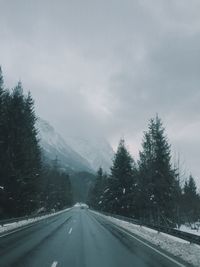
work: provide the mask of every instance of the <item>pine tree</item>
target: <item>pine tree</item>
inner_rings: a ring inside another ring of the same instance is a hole
[[[148,132],[144,133],[144,138],[142,146],[143,150],[140,153],[139,167],[140,171],[140,178],[142,179],[140,182],[140,188],[142,192],[143,201],[142,214],[143,217],[147,217],[149,221],[150,220],[159,223],[163,222],[168,223],[174,220],[175,206],[175,196],[174,198],[175,191],[176,179],[176,175],[171,165],[171,153],[167,138],[165,135],[165,130],[159,117],[157,115],[156,118],[150,120]]]
[[[0,217],[1,217],[4,211],[3,209],[4,205],[5,197],[4,187],[3,170],[3,156],[4,136],[4,127],[3,123],[4,119],[3,110],[4,109],[3,96],[4,91],[3,86],[3,78],[1,66],[0,67]]]
[[[34,102],[29,92],[27,96],[24,95],[21,82],[11,91],[4,89],[2,72],[0,67],[0,218],[7,217],[16,217],[30,214],[37,211],[38,208],[45,207],[48,209],[61,209],[72,203],[72,194],[70,180],[68,175],[58,170],[58,165],[53,168],[49,169],[42,173],[41,166],[41,153],[37,135],[37,130],[35,127],[36,117],[34,109]]]
[[[137,204],[138,208],[139,218],[143,220],[150,220],[148,219],[152,217],[152,210],[153,182],[153,168],[151,167],[153,163],[153,156],[152,149],[153,151],[151,136],[149,132],[145,132],[144,135],[142,146],[143,150],[139,153],[140,157],[139,162],[139,189],[140,193],[138,197],[138,202]]]
[[[33,102],[29,93],[28,98],[24,96],[21,82],[19,82],[12,92],[8,105],[7,120],[6,126],[7,130],[7,137],[4,138],[6,144],[5,151],[7,155],[7,159],[8,163],[6,172],[5,187],[8,200],[6,204],[8,213],[13,216],[19,216],[31,213],[37,206],[37,189],[38,177],[40,166],[40,150],[38,145],[37,134],[35,127],[35,116]]]
[[[21,150],[26,152],[23,155],[23,165],[21,165],[23,169],[24,175],[23,183],[24,183],[23,195],[24,199],[22,204],[24,211],[29,213],[35,209],[38,205],[37,200],[37,195],[38,185],[40,177],[39,177],[41,166],[41,153],[37,137],[37,131],[35,127],[36,119],[34,108],[34,102],[31,96],[30,91],[27,97],[24,98],[24,111],[23,121],[24,121],[22,134],[24,140],[21,144]]]
[[[126,215],[130,215],[132,209],[134,194],[133,195],[134,189],[134,174],[133,170],[134,162],[132,158],[126,148],[124,140],[121,140],[119,144],[117,152],[115,155],[112,168],[111,169],[111,175],[108,181],[108,185],[107,189],[104,193],[104,199],[105,205],[108,211],[118,214]]]
[[[71,206],[73,199],[71,187],[71,183],[70,180],[69,175],[63,172],[61,172],[59,176],[59,184],[57,192],[57,209],[60,210],[66,207]]]
[[[192,223],[199,219],[200,212],[199,203],[200,205],[199,198],[199,197],[197,193],[197,189],[196,184],[194,179],[191,174],[189,178],[185,183],[183,191],[183,209],[185,220],[186,221],[190,223]]]
[[[14,216],[18,216],[22,215],[21,209],[22,205],[22,195],[24,183],[23,182],[24,175],[23,171],[24,171],[23,167],[24,163],[24,155],[25,151],[21,147],[24,141],[24,137],[22,133],[24,120],[23,121],[24,107],[24,99],[22,87],[20,81],[14,89],[10,97],[8,109],[8,125],[7,123],[8,139],[6,139],[9,162],[9,170],[7,170],[7,175],[5,183],[5,187],[7,195],[8,200],[7,205],[7,211],[10,215]]]
[[[103,195],[104,189],[105,191],[107,177],[106,174],[103,173],[103,169],[100,167],[98,171],[97,170],[96,180],[94,184],[91,188],[88,195],[88,202],[89,206],[97,210],[103,210]]]
[[[3,122],[4,118],[3,113],[3,107],[4,109],[3,104],[4,106],[3,99],[3,95],[4,91],[3,86],[3,78],[1,66],[0,67],[0,186],[3,186],[2,176],[3,177],[1,172],[2,168],[2,162],[3,154],[2,156],[3,149],[3,145],[4,141],[3,136]]]
[[[42,208],[46,211],[56,210],[59,210],[71,205],[73,200],[72,192],[71,187],[71,183],[69,177],[69,175],[64,172],[60,170],[57,159],[56,158],[53,162],[52,166],[47,166],[44,168],[43,166],[43,173],[40,180],[40,185],[38,193],[40,197],[40,207],[44,207]]]
[[[3,85],[4,81],[3,83],[3,78],[1,66],[0,67],[0,186],[4,185],[3,184],[2,178],[3,176],[1,175],[2,165],[1,167],[2,161],[3,155],[2,155],[4,139],[3,136],[4,138],[4,132],[3,134],[4,128],[3,130],[4,113],[3,115],[4,109],[3,95],[4,91]]]
[[[12,164],[10,156],[10,142],[9,144],[10,134],[11,134],[9,128],[10,130],[9,124],[10,122],[8,114],[9,112],[10,101],[11,99],[10,94],[8,90],[4,90],[3,93],[1,100],[2,98],[2,103],[0,117],[0,125],[1,123],[0,132],[0,152],[1,150],[0,157],[0,184],[3,189],[2,191],[3,197],[1,198],[3,202],[0,205],[1,213],[0,211],[0,216],[4,217],[9,215],[8,214],[7,205],[8,203],[7,198],[7,194],[5,186],[5,183],[12,169]]]

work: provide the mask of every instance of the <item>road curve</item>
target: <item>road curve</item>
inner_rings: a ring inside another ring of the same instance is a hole
[[[174,258],[162,251],[158,251],[145,244],[144,240],[140,240],[123,231],[100,216],[94,214],[89,210],[82,209],[76,207],[59,215],[36,223],[31,226],[19,231],[0,237],[0,267],[135,267],[182,267],[187,265],[179,260]]]

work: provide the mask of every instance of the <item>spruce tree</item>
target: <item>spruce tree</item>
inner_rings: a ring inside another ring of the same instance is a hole
[[[28,98],[24,96],[21,82],[20,81],[11,94],[8,107],[7,122],[6,126],[8,134],[5,140],[7,147],[5,148],[7,155],[7,159],[9,163],[6,174],[5,187],[8,201],[7,202],[7,210],[10,215],[15,216],[19,216],[31,213],[37,206],[37,189],[38,177],[40,166],[40,150],[38,145],[37,134],[35,127],[35,116],[33,102],[29,93]]]
[[[61,172],[59,175],[59,184],[57,192],[57,209],[60,210],[68,206],[71,206],[73,199],[71,187],[71,184],[70,179],[68,174],[64,172]]]
[[[140,159],[139,160],[139,189],[140,193],[138,197],[138,204],[137,202],[139,217],[142,220],[149,220],[150,217],[152,217],[152,209],[153,183],[152,179],[153,175],[153,168],[151,167],[153,162],[152,143],[151,136],[149,132],[145,132],[144,135],[142,146],[143,150],[139,152]]]
[[[39,176],[41,167],[41,153],[38,141],[37,135],[37,131],[35,127],[36,118],[34,108],[34,102],[31,96],[30,91],[27,97],[24,98],[24,119],[23,117],[24,122],[22,136],[23,134],[24,141],[21,145],[21,150],[25,151],[23,157],[23,161],[24,165],[22,165],[24,170],[24,184],[25,186],[23,191],[24,201],[25,199],[29,200],[25,202],[24,209],[25,210],[30,213],[32,211],[38,206],[37,200],[37,196],[38,184],[41,181]]]
[[[0,187],[2,184],[2,177],[1,172],[2,168],[1,163],[2,165],[3,152],[2,154],[3,150],[4,136],[3,130],[4,132],[4,127],[3,123],[4,119],[4,108],[3,95],[4,91],[3,84],[3,78],[1,66],[0,67]]]
[[[71,187],[71,181],[70,183],[69,175],[62,171],[59,166],[56,158],[53,162],[52,166],[47,166],[44,168],[43,166],[43,172],[41,176],[39,187],[39,191],[38,193],[40,197],[40,207],[44,207],[42,208],[46,211],[56,210],[59,210],[71,205],[73,200],[72,192]]]
[[[41,169],[41,153],[37,135],[37,130],[35,127],[36,117],[34,109],[34,102],[29,92],[27,96],[24,95],[21,81],[12,91],[4,89],[2,72],[0,67],[0,218],[7,217],[16,217],[30,214],[37,211],[38,208],[45,207],[49,209],[53,208],[60,209],[72,203],[72,196],[70,180],[68,175],[59,171],[57,166],[42,172]]]
[[[3,120],[4,122],[3,108],[4,110],[3,95],[4,90],[3,87],[3,78],[1,66],[0,67],[0,219],[3,215],[4,209],[5,193],[4,191],[3,166],[3,159],[4,155],[3,155],[4,137],[4,127]]]
[[[2,176],[3,177],[1,172],[2,168],[3,150],[3,146],[4,140],[3,135],[4,137],[3,131],[4,131],[3,127],[4,128],[3,122],[4,118],[3,111],[4,107],[3,104],[4,106],[3,99],[3,91],[4,93],[3,86],[3,78],[1,66],[0,67],[0,186],[3,186],[3,180]]]
[[[88,202],[89,206],[97,210],[103,210],[103,205],[104,205],[103,201],[104,201],[103,197],[103,193],[106,186],[106,182],[107,178],[106,174],[103,173],[103,169],[100,167],[98,171],[97,170],[96,180],[94,184],[91,188],[88,195]]]
[[[7,197],[7,211],[9,214],[9,216],[18,216],[22,215],[20,210],[22,205],[21,203],[21,199],[23,188],[24,183],[23,182],[23,171],[24,159],[23,154],[26,152],[20,148],[23,143],[24,137],[22,133],[23,127],[24,102],[23,91],[20,83],[19,83],[14,89],[10,97],[8,108],[7,119],[8,119],[7,126],[7,130],[8,138],[6,138],[6,144],[7,156],[9,163],[5,182],[5,186]]]
[[[174,220],[175,206],[175,196],[174,198],[175,191],[176,179],[176,175],[171,165],[171,155],[170,146],[167,139],[165,135],[165,130],[160,119],[157,115],[155,119],[151,119],[149,124],[148,131],[144,135],[142,147],[143,149],[140,153],[139,167],[140,171],[140,188],[142,192],[143,202],[142,215],[152,221],[159,223],[163,222],[168,223]]]
[[[108,181],[108,186],[105,192],[104,197],[108,211],[118,214],[126,215],[126,216],[130,215],[132,209],[133,201],[134,193],[133,195],[134,189],[134,181],[135,183],[133,169],[134,162],[127,149],[126,148],[124,140],[121,140],[114,158],[113,165],[111,168],[111,173],[110,177]]]
[[[199,204],[200,206],[199,197],[197,193],[197,189],[196,184],[194,179],[191,174],[189,178],[187,181],[186,181],[184,186],[183,193],[183,215],[186,222],[192,223],[198,220],[199,219],[200,211]]]

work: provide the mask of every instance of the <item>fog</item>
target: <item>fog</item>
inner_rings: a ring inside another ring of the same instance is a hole
[[[0,63],[4,73],[6,86],[12,87],[21,79],[25,89],[31,91],[35,101],[37,114],[51,123],[63,136],[76,134],[85,135],[102,135],[110,142],[115,149],[120,138],[124,137],[132,154],[137,158],[141,143],[143,132],[147,127],[148,120],[157,113],[161,116],[167,131],[168,136],[172,146],[173,153],[180,156],[183,167],[187,173],[192,173],[200,184],[199,155],[200,140],[199,136],[200,126],[200,91],[199,87],[200,81],[200,1],[175,0],[167,1],[162,0],[120,1],[95,1],[33,0],[0,0]]]

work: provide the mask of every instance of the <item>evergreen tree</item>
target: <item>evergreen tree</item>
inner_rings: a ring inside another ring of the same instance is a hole
[[[189,178],[185,183],[183,191],[183,211],[186,223],[187,222],[192,223],[198,220],[200,215],[200,210],[199,206],[200,204],[199,197],[197,193],[197,189],[196,184],[194,179],[191,174]]]
[[[98,171],[97,170],[96,180],[94,184],[91,188],[88,195],[88,202],[89,206],[97,210],[103,210],[103,193],[106,186],[106,182],[107,178],[106,174],[103,173],[103,169],[100,167]]]
[[[23,127],[24,103],[23,89],[22,91],[21,83],[19,83],[14,89],[10,98],[8,109],[8,125],[7,123],[8,139],[6,140],[8,155],[8,160],[9,164],[7,172],[7,176],[5,182],[5,188],[7,196],[7,201],[6,205],[7,205],[6,209],[9,214],[16,217],[22,215],[20,210],[22,205],[21,200],[21,196],[23,189],[24,184],[23,181],[23,171],[24,159],[23,155],[25,151],[20,149],[23,142],[23,136],[22,131]]]
[[[60,209],[72,203],[72,196],[70,180],[68,175],[58,170],[58,165],[45,171],[41,172],[41,153],[37,136],[37,131],[35,127],[36,117],[34,109],[34,102],[29,92],[27,96],[24,95],[21,82],[19,82],[12,92],[4,89],[2,72],[0,67],[0,218],[7,217],[16,217],[30,214],[37,211],[38,208],[44,206],[48,209]]]
[[[174,222],[175,222],[177,227],[180,228],[182,221],[181,211],[182,203],[182,191],[179,178],[179,173],[177,173],[177,170],[174,170],[175,176],[175,181],[173,190],[172,195],[172,200],[174,204]]]
[[[7,136],[4,140],[6,145],[5,150],[8,162],[7,166],[5,184],[5,188],[8,200],[6,204],[6,209],[8,214],[12,214],[14,216],[19,216],[31,213],[37,206],[37,189],[38,177],[40,166],[40,150],[38,145],[37,134],[35,127],[35,116],[32,98],[29,93],[28,97],[24,96],[21,82],[19,82],[12,92],[8,105],[7,120],[6,129],[7,127]]]
[[[3,210],[5,198],[3,175],[3,150],[4,140],[3,135],[4,127],[3,123],[4,119],[3,112],[4,107],[3,106],[3,95],[4,91],[3,86],[3,78],[1,66],[0,67],[0,218],[3,211]]]
[[[3,183],[2,182],[2,178],[3,176],[1,175],[2,165],[1,167],[2,161],[3,155],[2,155],[4,139],[3,136],[3,129],[4,131],[3,126],[4,126],[3,123],[4,120],[3,111],[4,113],[3,108],[4,110],[3,95],[4,91],[3,84],[3,78],[1,66],[0,67],[0,187]]]
[[[174,220],[175,214],[175,199],[176,175],[171,165],[171,153],[167,138],[165,135],[165,130],[159,117],[157,115],[156,118],[150,120],[148,132],[145,132],[142,147],[143,149],[140,153],[139,167],[141,180],[140,182],[140,186],[143,205],[142,206],[142,217],[145,217],[149,220],[159,223],[163,222],[168,223]]]
[[[153,192],[153,183],[152,179],[153,175],[153,168],[151,167],[153,162],[153,156],[152,149],[153,151],[152,145],[151,136],[149,132],[145,132],[144,135],[142,146],[143,149],[139,154],[140,157],[138,165],[139,165],[139,189],[140,193],[138,197],[138,202],[137,204],[139,216],[140,219],[145,220],[150,218],[152,213],[152,204],[153,198],[152,200]]]
[[[10,154],[9,147],[10,146],[9,142],[10,134],[9,127],[9,123],[10,123],[8,114],[9,112],[10,101],[11,99],[10,94],[8,90],[4,90],[1,92],[3,92],[1,96],[1,105],[0,110],[1,108],[0,115],[0,185],[4,187],[4,184],[7,176],[10,171],[12,166],[11,165],[9,154]]]
[[[24,142],[21,145],[21,150],[24,152],[22,157],[23,159],[23,165],[21,165],[23,169],[24,176],[23,181],[24,185],[23,190],[23,198],[21,195],[21,200],[23,204],[22,204],[24,211],[29,213],[35,209],[38,205],[37,200],[37,195],[38,185],[40,177],[39,177],[41,165],[41,153],[37,137],[37,131],[35,127],[36,119],[34,108],[34,103],[32,98],[30,92],[29,92],[27,97],[24,98],[24,114],[23,121],[24,121],[22,134]]]
[[[43,174],[41,175],[41,179],[40,186],[38,194],[40,195],[40,207],[42,207],[47,211],[56,210],[60,210],[72,204],[73,199],[70,180],[69,175],[64,172],[60,170],[58,163],[56,158],[53,163],[52,167],[48,166],[47,165],[45,169],[43,169]]]
[[[68,174],[64,172],[63,171],[60,175],[60,180],[58,194],[58,202],[59,200],[58,209],[60,210],[67,207],[71,206],[73,202],[73,195],[71,185],[70,178]]]
[[[4,81],[3,78],[2,69],[0,65],[0,90],[3,90],[3,85]]]
[[[1,66],[0,67],[0,186],[3,186],[3,182],[2,177],[3,177],[1,172],[2,168],[2,162],[3,156],[2,151],[3,153],[3,145],[4,141],[3,136],[3,103],[4,105],[3,100],[3,91],[4,93],[3,84],[3,78]]]
[[[118,214],[126,215],[130,215],[134,201],[133,202],[134,196],[134,189],[135,191],[134,185],[135,181],[134,172],[134,162],[132,158],[126,148],[124,140],[121,140],[119,144],[117,152],[115,155],[112,168],[111,169],[111,176],[109,177],[108,184],[107,188],[104,193],[104,203],[108,211]]]

